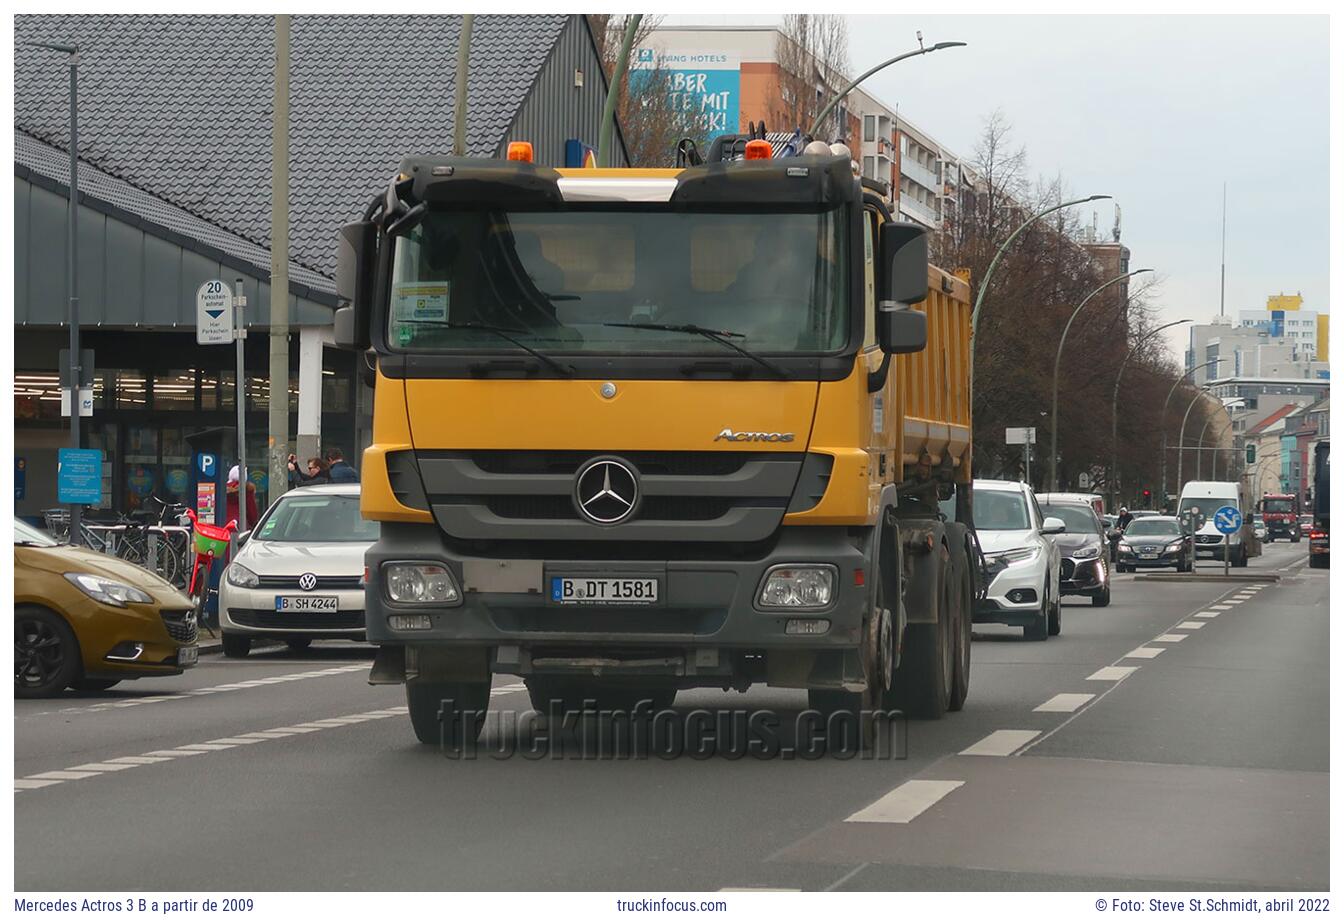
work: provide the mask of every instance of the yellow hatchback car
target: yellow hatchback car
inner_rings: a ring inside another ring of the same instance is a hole
[[[192,601],[168,582],[132,563],[87,549],[60,544],[45,533],[17,519],[14,524],[15,662],[15,695],[24,699],[58,694],[68,687],[86,691],[104,690],[128,678],[177,675],[197,663],[197,621]]]

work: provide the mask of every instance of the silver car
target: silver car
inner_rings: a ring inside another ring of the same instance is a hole
[[[364,639],[364,559],[367,548],[378,539],[378,524],[360,517],[358,484],[306,486],[289,492],[271,506],[243,540],[239,553],[227,568],[220,589],[220,622],[224,653],[230,657],[246,657],[254,637],[282,638],[295,651],[306,647],[315,639]]]

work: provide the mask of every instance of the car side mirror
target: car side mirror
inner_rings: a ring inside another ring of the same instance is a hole
[[[377,245],[377,226],[372,222],[360,221],[347,224],[341,228],[335,282],[338,305],[334,315],[333,330],[334,343],[337,347],[350,350],[363,350],[369,348],[373,292]]]
[[[246,544],[250,538],[251,530],[248,530],[237,533],[235,538],[238,546],[240,548]]]
[[[1052,535],[1061,534],[1066,531],[1066,526],[1063,520],[1056,517],[1046,517],[1043,522],[1041,529],[1042,535]]]

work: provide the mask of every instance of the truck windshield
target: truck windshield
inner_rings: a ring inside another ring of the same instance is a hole
[[[506,340],[476,325],[503,329],[520,342],[543,352],[619,354],[724,354],[723,344],[677,329],[649,330],[625,328],[609,324],[693,325],[734,334],[733,342],[754,352],[793,354],[838,352],[849,338],[842,212],[753,214],[630,210],[576,210],[556,212],[478,211],[430,211],[418,226],[396,241],[387,325],[389,347],[410,352],[513,350]]]
[[[1295,511],[1295,502],[1290,499],[1266,499],[1263,503],[1262,511],[1266,513],[1291,513]]]

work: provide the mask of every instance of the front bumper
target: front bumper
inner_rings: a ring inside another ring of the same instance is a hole
[[[1077,559],[1069,558],[1062,561],[1061,568],[1060,596],[1093,596],[1103,593],[1109,580],[1109,568],[1105,560],[1099,556],[1086,559]]]
[[[1035,559],[1012,564],[997,573],[991,582],[985,598],[977,605],[973,618],[973,622],[998,623],[1015,626],[1025,626],[1037,622],[1042,615],[1042,593],[1048,574],[1048,559],[1042,551]]]
[[[305,593],[297,590],[269,588],[239,588],[221,579],[219,610],[221,630],[227,633],[264,637],[290,637],[363,639],[365,634],[364,602],[366,593],[361,589],[314,589],[313,595],[337,596],[338,610],[334,612],[279,612],[274,608],[277,595],[296,596]]]
[[[740,671],[741,656],[769,658],[783,651],[835,652],[827,671],[838,674],[841,656],[853,659],[860,644],[863,613],[870,600],[871,583],[860,538],[841,527],[784,527],[775,543],[754,558],[633,559],[618,545],[573,544],[575,549],[593,554],[607,549],[615,559],[478,558],[453,550],[436,525],[383,523],[380,538],[366,556],[371,579],[365,594],[368,640],[381,645],[490,650],[490,666],[495,672],[525,675],[549,670],[549,662],[592,659],[605,669],[644,668],[679,677],[720,677]],[[837,575],[830,605],[822,609],[761,610],[755,604],[763,577],[772,566],[830,564]],[[440,607],[392,603],[383,596],[381,566],[388,561],[425,561],[447,566],[462,591],[461,603]],[[550,600],[550,578],[560,576],[657,578],[660,600],[654,605],[563,605]],[[429,614],[429,628],[401,630],[391,628],[387,617],[394,614]],[[798,619],[829,623],[824,632],[806,635],[786,634],[786,623]]]
[[[77,632],[83,652],[84,674],[90,678],[127,680],[145,677],[180,675],[197,662],[179,663],[180,649],[195,647],[198,633],[194,610],[134,605],[132,609],[118,610],[115,622],[104,607],[100,621],[103,628],[95,638],[86,631]]]
[[[1240,551],[1241,542],[1236,538],[1226,545],[1221,538],[1217,542],[1209,543],[1200,543],[1197,538],[1195,545],[1195,554],[1197,558],[1223,559],[1225,552],[1224,547],[1227,546],[1232,558],[1236,558]]]
[[[1128,551],[1119,550],[1117,559],[1118,563],[1131,567],[1140,568],[1160,568],[1173,567],[1178,568],[1184,565],[1187,560],[1187,552],[1183,549],[1169,552],[1164,549],[1153,558],[1146,558],[1147,554],[1140,553],[1132,550]]]

